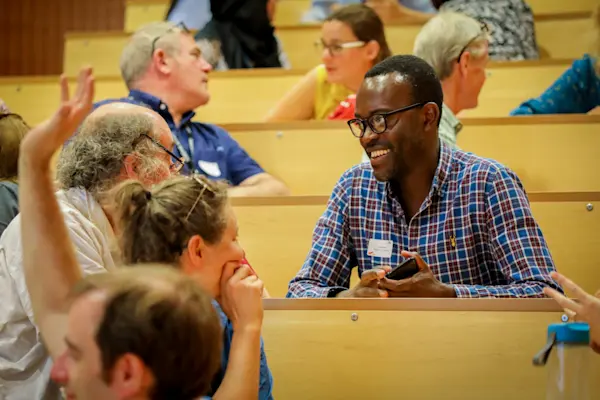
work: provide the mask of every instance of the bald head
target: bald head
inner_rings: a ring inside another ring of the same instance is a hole
[[[127,156],[135,153],[136,162],[141,166],[155,159],[159,148],[144,135],[159,140],[170,135],[170,131],[164,119],[150,109],[137,105],[117,102],[100,106],[89,115],[81,126],[76,135],[62,153],[57,166],[57,175],[63,189],[80,188],[94,194],[109,189],[123,176],[124,161]]]

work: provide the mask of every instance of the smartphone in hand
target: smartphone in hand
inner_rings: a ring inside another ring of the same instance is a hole
[[[412,276],[418,272],[419,270],[415,257],[412,257],[405,260],[399,265],[394,268],[388,273],[386,274],[386,278],[393,280],[400,280],[405,279]]]

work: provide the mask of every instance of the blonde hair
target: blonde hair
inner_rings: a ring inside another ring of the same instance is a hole
[[[182,29],[169,22],[157,22],[141,26],[131,37],[122,52],[120,60],[120,68],[122,77],[129,89],[134,88],[136,81],[142,77],[148,69],[153,55],[152,46],[154,41],[154,49],[162,49],[169,55],[175,55],[180,49],[179,34],[184,33]]]
[[[11,180],[16,181],[18,175],[19,153],[21,142],[27,132],[31,129],[27,123],[19,115],[11,113],[0,114],[0,180]]]
[[[432,66],[439,79],[442,80],[450,76],[457,58],[462,50],[468,45],[469,51],[476,59],[485,55],[484,45],[488,39],[487,34],[482,30],[482,26],[477,20],[462,14],[444,11],[429,20],[422,28],[416,38],[413,53],[427,62]]]
[[[220,365],[222,340],[220,320],[213,306],[211,297],[192,279],[161,265],[147,265],[119,269],[113,272],[88,275],[75,286],[71,294],[73,301],[87,293],[98,290],[107,295],[104,314],[98,326],[95,339],[101,354],[104,381],[110,381],[111,370],[120,357],[129,353],[138,356],[151,371],[155,379],[154,386],[150,389],[149,398],[154,399],[174,398],[191,400],[207,394],[212,380]]]
[[[116,213],[121,225],[120,240],[124,263],[136,263],[159,262],[177,266],[182,252],[192,236],[198,235],[209,244],[217,243],[221,238],[227,224],[225,209],[228,204],[226,187],[222,184],[211,181],[199,174],[191,177],[185,176],[173,177],[156,185],[149,191],[138,181],[132,180],[124,182],[116,187],[111,195],[116,205]]]

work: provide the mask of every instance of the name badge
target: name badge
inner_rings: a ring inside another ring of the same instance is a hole
[[[368,250],[367,254],[372,257],[391,258],[392,255],[393,243],[391,240],[386,240],[370,239],[368,246]]]
[[[217,178],[221,176],[221,172],[218,163],[199,160],[198,162],[198,166],[207,174],[213,177]]]

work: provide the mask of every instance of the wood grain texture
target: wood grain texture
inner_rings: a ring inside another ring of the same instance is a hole
[[[2,50],[0,54],[0,76],[60,74],[62,70],[63,58],[64,33],[68,31],[75,31],[86,32],[112,30],[122,31],[124,26],[124,16],[125,6],[123,0],[104,0],[100,2],[91,0],[55,0],[51,1],[29,0],[21,0],[17,1],[3,0],[0,9],[0,36],[2,40]]]

